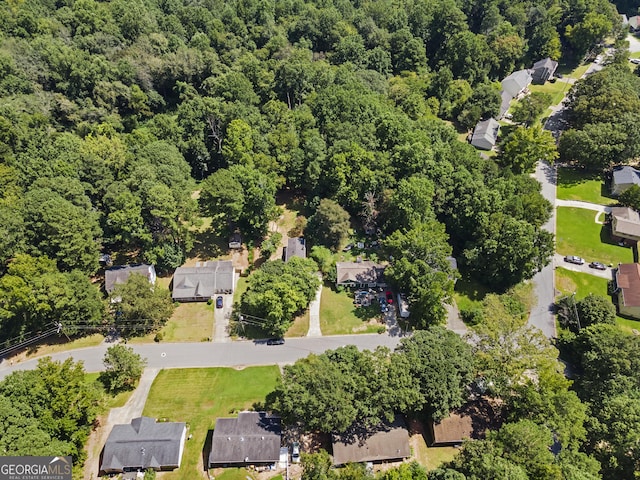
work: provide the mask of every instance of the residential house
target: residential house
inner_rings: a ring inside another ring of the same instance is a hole
[[[506,77],[501,81],[502,91],[508,93],[513,99],[525,91],[532,81],[532,76],[529,70],[524,69],[512,73]]]
[[[348,463],[375,462],[402,460],[411,456],[408,430],[402,417],[397,415],[392,423],[384,422],[374,428],[350,428],[347,433],[339,435],[332,435],[333,460],[334,465],[344,465]]]
[[[452,411],[449,416],[438,422],[429,421],[429,429],[431,444],[433,446],[445,446],[458,445],[462,443],[464,439],[471,439],[473,432],[472,420],[470,416],[460,414]]]
[[[130,424],[122,424],[114,425],[108,437],[100,458],[100,474],[115,474],[125,472],[152,469],[157,471],[179,469],[184,448],[186,433],[186,424],[182,422],[157,422],[153,418],[145,417],[133,418]]]
[[[210,468],[221,466],[238,466],[274,464],[279,461],[281,442],[281,418],[262,412],[245,412],[239,412],[237,418],[217,418],[212,438],[212,443],[208,461]]]
[[[242,247],[242,238],[240,233],[238,232],[234,232],[229,239],[228,244],[229,249],[241,249]]]
[[[636,319],[640,319],[640,264],[633,263],[631,264],[619,264],[614,275],[614,297],[617,301],[619,313]]]
[[[506,114],[510,107],[511,102],[513,98],[509,93],[504,90],[500,92],[501,98],[501,103],[499,113],[497,118],[502,119]]]
[[[157,278],[155,268],[153,265],[140,264],[138,265],[124,265],[111,267],[105,270],[105,291],[110,294],[118,284],[124,284],[133,273],[145,276],[149,281],[150,284],[155,284]]]
[[[548,57],[546,58],[535,62],[531,70],[532,83],[537,84],[543,84],[551,78],[553,77],[558,66],[558,62],[551,59]]]
[[[615,169],[613,172],[611,184],[611,195],[618,196],[629,188],[634,185],[640,185],[640,171],[630,166],[626,166]]]
[[[294,238],[289,238],[284,252],[285,262],[289,261],[289,259],[293,257],[306,258],[306,248],[305,239],[302,237],[296,237]]]
[[[362,261],[360,262],[336,262],[336,268],[337,272],[336,281],[336,286],[343,286],[353,288],[367,288],[386,287],[386,283],[384,277],[384,271],[387,266],[370,261]]]
[[[235,272],[233,266],[232,261],[209,261],[202,263],[197,263],[195,267],[180,267],[176,269],[173,278],[173,286],[172,297],[174,301],[184,302],[195,301],[206,301],[219,294],[229,294],[233,293],[235,281]]]
[[[636,32],[640,31],[640,16],[633,16],[628,18],[628,24],[630,31],[635,33]]]
[[[627,240],[633,242],[640,240],[640,213],[629,207],[612,207],[610,215],[611,223],[611,229],[612,239],[617,242]]]
[[[497,430],[502,422],[502,418],[500,415],[501,408],[494,408],[495,400],[491,400],[484,397],[479,397],[450,412],[449,416],[437,422],[431,420],[428,425],[429,443],[434,446],[457,445],[461,444],[465,439],[480,439],[485,437],[485,433],[489,430]]]
[[[474,130],[470,144],[477,148],[485,150],[491,150],[496,144],[500,127],[499,123],[495,119],[491,118],[484,121],[478,122]]]

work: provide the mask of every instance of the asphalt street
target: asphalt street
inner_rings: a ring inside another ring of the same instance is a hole
[[[402,337],[385,334],[364,334],[358,335],[307,337],[286,339],[285,345],[266,345],[266,341],[242,341],[223,343],[202,342],[198,343],[162,343],[131,345],[135,352],[147,359],[148,367],[154,369],[172,368],[239,367],[258,365],[290,364],[313,353],[319,354],[327,350],[349,345],[355,345],[362,350],[372,350],[379,346],[386,346],[394,350]],[[70,357],[77,361],[83,361],[86,372],[97,372],[103,370],[102,358],[110,344],[103,344],[99,346],[51,354],[52,360],[63,361]],[[37,365],[37,358],[10,365],[6,360],[0,364],[0,380],[15,370],[35,369]]]

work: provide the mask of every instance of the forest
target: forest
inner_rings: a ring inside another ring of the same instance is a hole
[[[531,147],[542,130],[526,113],[498,157],[487,159],[458,137],[500,109],[500,79],[545,57],[575,66],[607,38],[617,40],[625,33],[618,13],[637,14],[638,1],[576,0],[195,0],[6,0],[0,6],[0,343],[62,325],[72,333],[152,308],[158,313],[144,328],[153,330],[170,316],[173,308],[166,292],[144,292],[143,284],[132,284],[117,292],[124,302],[113,312],[95,285],[100,273],[100,253],[109,253],[120,263],[153,263],[160,274],[170,274],[193,252],[195,227],[210,218],[212,234],[224,240],[237,229],[251,246],[270,242],[267,224],[277,216],[276,195],[286,193],[304,201],[310,244],[331,252],[344,246],[346,228],[379,230],[384,251],[394,259],[388,273],[392,285],[407,292],[415,328],[427,328],[444,322],[443,304],[453,293],[453,278],[445,258],[455,255],[462,273],[494,292],[505,293],[549,263],[554,250],[552,235],[541,228],[552,212],[530,172],[536,156],[602,168],[637,157],[638,76],[615,64],[577,85],[569,97],[570,127],[558,145]],[[638,382],[631,366],[614,363],[615,354],[628,358],[637,341],[619,337],[602,325],[593,325],[565,343],[567,353],[587,374],[574,390],[549,372],[551,385],[510,393],[509,411],[540,425],[550,401],[559,409],[561,395],[543,396],[542,389],[594,402],[589,419],[589,432],[566,433],[572,450],[596,476],[598,469],[582,452],[597,456],[610,478],[624,478],[638,466],[638,451],[630,436],[638,427],[613,422],[614,412],[624,409],[630,417],[638,408]],[[465,451],[467,478],[490,478],[471,470],[508,450],[519,433],[516,427]],[[511,478],[594,478],[561,465],[547,470],[514,461]],[[256,316],[270,299],[267,291],[247,297]],[[274,264],[261,274],[263,281],[283,273],[299,284],[296,276]],[[312,294],[303,290],[282,314],[291,316]],[[82,442],[64,435],[70,453]],[[420,392],[412,392],[414,405],[427,405]],[[486,345],[501,344],[489,331]],[[596,159],[585,153],[604,150]]]

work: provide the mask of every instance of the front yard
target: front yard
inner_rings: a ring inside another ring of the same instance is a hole
[[[376,333],[382,325],[380,309],[376,303],[368,307],[357,307],[353,302],[353,295],[346,291],[338,292],[333,285],[325,284],[322,291],[320,310],[320,323],[322,334],[327,335],[349,334],[356,333]]]
[[[595,222],[597,212],[585,209],[566,207],[558,207],[557,212],[556,252],[563,255],[575,255],[583,257],[586,262],[597,261],[607,264],[633,263],[633,254],[630,248],[622,247],[610,242],[609,234],[604,226]],[[603,222],[604,214],[600,214],[598,218]]]
[[[159,373],[153,384],[143,411],[143,415],[170,421],[182,421],[187,423],[188,433],[194,436],[186,442],[181,467],[173,472],[163,473],[161,477],[166,480],[178,479],[191,480],[204,477],[202,460],[203,456],[203,448],[208,431],[214,428],[217,417],[233,417],[238,411],[250,409],[254,403],[264,401],[266,395],[273,390],[280,373],[277,366],[252,367],[241,370],[228,368],[194,369],[176,369],[164,370]],[[249,476],[248,471],[243,477]]]
[[[607,196],[608,193],[605,188],[601,174],[587,172],[570,168],[558,168],[557,190],[556,195],[558,199],[567,200],[575,200],[593,203],[603,205],[611,205],[616,204],[616,200]]]
[[[159,330],[163,342],[189,342],[210,341],[213,334],[214,324],[214,313],[215,305],[209,305],[205,302],[180,303],[165,326]],[[146,343],[153,342],[156,336],[155,332],[144,336],[132,338],[128,340],[131,343]]]

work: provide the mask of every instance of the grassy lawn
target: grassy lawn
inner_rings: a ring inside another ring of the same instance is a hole
[[[572,295],[575,291],[577,300],[585,297],[590,294],[598,295],[608,297],[607,288],[608,283],[607,279],[585,273],[570,271],[563,268],[557,268],[555,272],[556,282],[556,288],[560,291],[562,295]],[[640,321],[624,318],[616,315],[616,322],[621,329],[630,333],[634,330],[640,330]]]
[[[428,471],[433,470],[441,466],[443,463],[451,461],[460,450],[453,447],[428,447],[424,441],[414,444],[415,448],[413,453],[417,462],[425,467]]]
[[[180,303],[167,323],[160,331],[163,337],[161,341],[170,342],[187,342],[208,341],[212,334],[214,326],[214,305],[209,305],[205,302]],[[156,334],[152,333],[147,335],[130,339],[130,343],[148,343],[153,341]]]
[[[338,292],[331,286],[325,284],[322,292],[320,308],[320,324],[323,335],[331,335],[357,333],[375,333],[382,324],[379,320],[380,318],[380,312],[377,304],[367,308],[363,307],[356,307],[353,302],[353,296],[346,292]]]
[[[633,262],[632,249],[608,243],[609,237],[601,225],[594,222],[596,212],[584,209],[565,207],[558,207],[557,215],[556,251],[563,255],[575,255],[583,257],[587,262],[598,261],[608,264],[629,263]]]
[[[609,205],[617,203],[615,199],[605,196],[606,191],[600,174],[585,172],[581,170],[562,168],[558,168],[557,199],[568,200],[576,200],[605,205]]]
[[[163,419],[186,422],[192,439],[186,442],[181,467],[175,471],[161,474],[164,480],[178,479],[190,480],[201,477],[203,448],[208,431],[214,428],[217,417],[233,416],[239,411],[251,408],[254,403],[264,401],[265,397],[275,387],[276,379],[281,375],[277,366],[255,367],[238,370],[228,368],[196,369],[178,369],[164,370],[159,373],[153,384],[143,411],[143,415]],[[241,479],[231,472],[229,480]],[[246,477],[248,473],[242,472],[242,478]]]
[[[252,473],[242,468],[227,468],[222,470],[224,471],[220,474],[215,476],[215,480],[251,480],[255,478]]]
[[[124,406],[135,390],[130,390],[128,391],[121,392],[114,396],[106,394],[107,398],[105,406],[107,410]],[[90,373],[85,373],[85,380],[89,383],[97,382],[100,388],[104,388],[103,387],[102,383],[97,380],[100,374],[99,372],[94,372]]]
[[[304,314],[300,316],[295,319],[293,324],[287,331],[285,335],[287,337],[302,337],[307,335],[309,328],[309,322],[310,322],[308,309]]]
[[[483,298],[490,292],[488,288],[469,278],[459,278],[456,283],[453,296],[459,310],[465,310],[481,306]]]
[[[234,304],[239,304],[243,293],[247,290],[248,284],[248,277],[240,276],[238,279],[234,292],[233,299]]]
[[[568,83],[560,81],[556,81],[555,83],[547,82],[542,85],[536,85],[532,84],[528,87],[531,92],[539,92],[546,93],[551,95],[552,101],[551,105],[558,105],[562,100],[571,87]]]
[[[101,344],[104,339],[102,334],[97,333],[82,337],[74,338],[69,342],[64,335],[55,338],[51,338],[48,343],[35,346],[22,351],[16,354],[13,358],[14,362],[19,362],[27,359],[33,356],[42,356],[64,351],[96,346]]]

